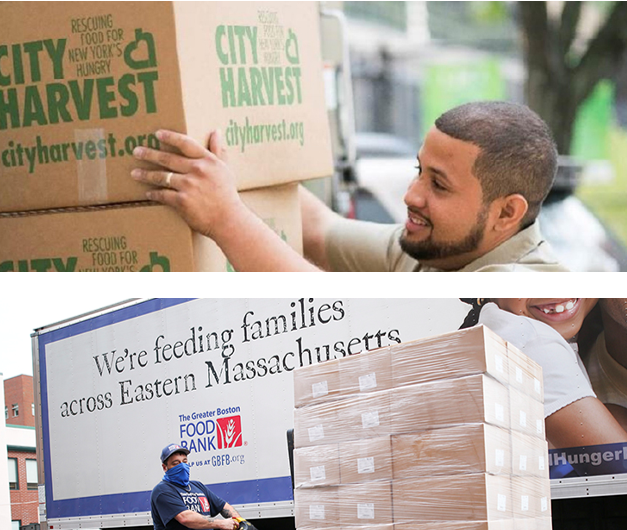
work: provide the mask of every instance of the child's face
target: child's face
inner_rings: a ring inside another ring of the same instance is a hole
[[[500,308],[514,314],[528,317],[548,324],[567,340],[575,336],[579,331],[585,318],[599,300],[595,298],[562,298],[528,299],[517,298],[519,299],[492,299]]]

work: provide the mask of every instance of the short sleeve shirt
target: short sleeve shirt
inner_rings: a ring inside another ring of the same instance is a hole
[[[484,324],[502,338],[515,346],[542,367],[545,399],[545,418],[569,404],[585,397],[596,397],[581,358],[562,336],[547,324],[527,317],[515,315],[500,309],[495,303],[490,303],[482,308],[479,319],[479,324]]]
[[[438,272],[437,269],[423,265],[403,252],[399,241],[404,229],[402,225],[390,225],[343,219],[338,219],[331,228],[327,238],[326,251],[332,270],[336,272]],[[536,222],[480,258],[464,267],[458,272],[569,272],[557,260],[546,241],[542,237],[538,223]]]
[[[190,481],[189,488],[185,488],[162,480],[153,490],[151,496],[151,511],[155,530],[171,529],[182,530],[188,529],[174,518],[180,513],[187,510],[191,510],[206,516],[215,517],[224,509],[225,501],[216,495],[198,481]]]

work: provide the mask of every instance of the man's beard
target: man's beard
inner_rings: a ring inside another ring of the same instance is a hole
[[[488,208],[484,207],[478,214],[476,223],[472,228],[469,234],[459,241],[447,242],[436,242],[429,238],[423,241],[414,242],[409,239],[404,231],[400,238],[400,246],[404,252],[417,261],[426,261],[439,260],[462,255],[475,251],[483,240],[487,221],[488,212]]]

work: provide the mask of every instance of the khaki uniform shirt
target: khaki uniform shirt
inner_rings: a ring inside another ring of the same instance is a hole
[[[332,271],[343,272],[442,272],[437,269],[423,265],[403,252],[400,246],[399,239],[404,229],[403,225],[388,225],[359,221],[340,219],[333,225],[327,238],[327,254]],[[464,267],[458,272],[569,272],[566,268],[560,264],[552,253],[548,244],[541,236],[537,222],[517,234],[490,252]]]

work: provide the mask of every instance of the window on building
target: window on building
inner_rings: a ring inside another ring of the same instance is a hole
[[[8,466],[9,490],[15,490],[19,489],[18,474],[18,466],[16,458],[8,458]]]
[[[33,404],[32,402],[31,407],[32,416],[35,416],[35,411],[34,402]]]
[[[17,404],[13,404],[12,407],[13,417],[17,417],[19,414],[19,405]]]
[[[6,421],[9,417],[8,408],[8,406],[5,406],[5,419]]]
[[[407,10],[406,2],[392,1],[351,1],[343,3],[344,9],[348,17],[379,23],[403,31],[407,30]]]
[[[21,526],[21,520],[15,520],[11,521],[11,530],[20,530]]]
[[[37,461],[33,459],[26,459],[26,471],[27,485],[27,489],[34,490],[38,489],[37,465]]]

